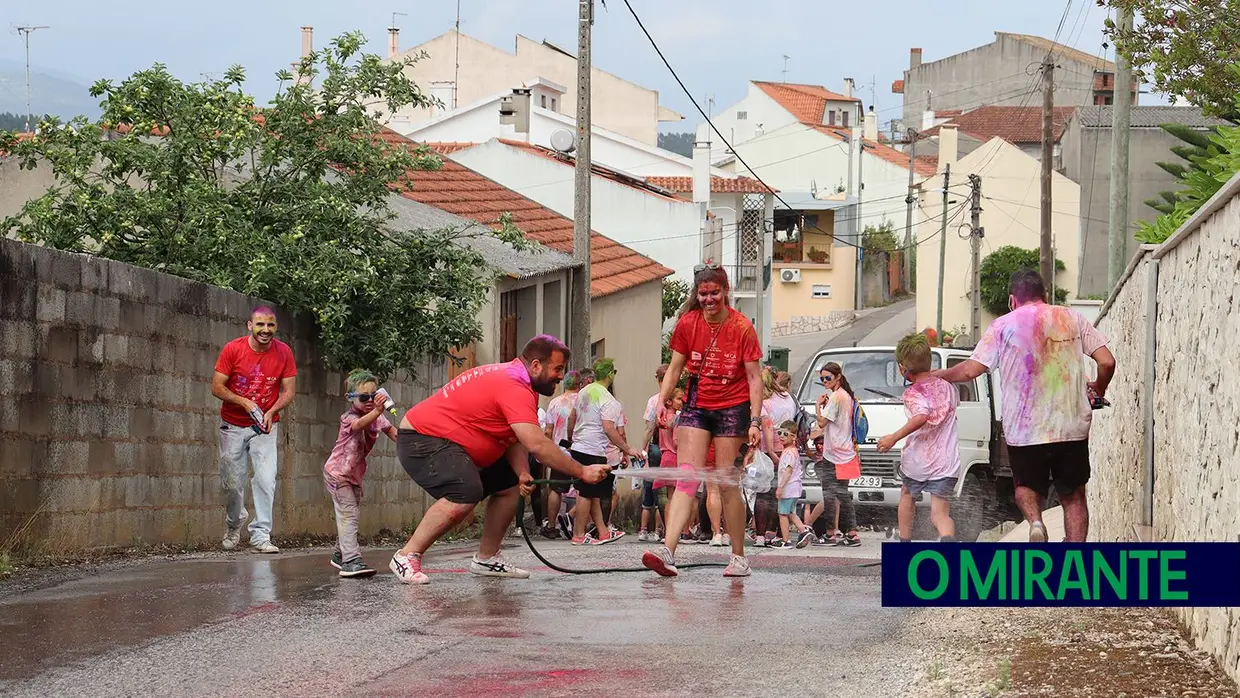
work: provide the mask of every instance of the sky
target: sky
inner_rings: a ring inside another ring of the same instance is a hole
[[[882,121],[898,115],[902,97],[891,94],[891,81],[902,78],[911,47],[922,47],[927,63],[992,41],[995,30],[1054,37],[1067,6],[1069,12],[1059,41],[1091,54],[1102,53],[1104,10],[1093,0],[1028,3],[962,0],[944,6],[908,0],[840,5],[813,0],[629,0],[647,28],[703,109],[712,96],[717,109],[742,99],[749,79],[782,80],[783,56],[788,54],[786,81],[819,84],[841,92],[845,76],[854,78],[866,106],[873,104]],[[14,25],[50,25],[31,36],[31,68],[88,84],[103,77],[119,80],[159,61],[183,80],[196,81],[238,63],[247,69],[248,89],[263,102],[275,92],[274,72],[291,64],[300,54],[300,26],[313,25],[316,47],[343,31],[360,30],[369,38],[369,50],[383,56],[393,11],[408,14],[396,17],[404,50],[451,29],[456,17],[457,0],[403,0],[342,2],[338,0],[216,0],[204,3],[138,4],[132,10],[94,0],[59,0],[54,3],[4,3],[0,16],[8,33],[0,36],[0,64],[24,64],[24,47]],[[686,116],[686,121],[663,130],[687,130],[701,118],[628,13],[622,0],[599,0],[593,37],[593,65],[660,92],[660,102]],[[576,51],[578,3],[573,0],[460,0],[462,31],[511,52],[518,33],[535,40],[545,39]],[[1142,95],[1141,104],[1162,103],[1159,97]]]

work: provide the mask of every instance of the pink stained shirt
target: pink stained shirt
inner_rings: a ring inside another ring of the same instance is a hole
[[[351,409],[340,417],[337,440],[324,466],[325,476],[335,484],[347,483],[360,487],[367,469],[367,459],[380,434],[391,428],[390,422],[382,415],[357,432],[352,429],[353,422],[365,415],[355,409]]]
[[[905,439],[901,452],[901,472],[912,480],[925,481],[956,477],[959,470],[960,463],[956,411],[959,401],[959,393],[955,386],[939,378],[929,378],[916,382],[904,390],[903,400],[907,417],[927,416],[927,423]]]

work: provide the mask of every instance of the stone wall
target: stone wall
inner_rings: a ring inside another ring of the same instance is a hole
[[[771,336],[776,337],[796,335],[817,332],[839,328],[851,322],[855,315],[855,311],[849,310],[833,311],[828,315],[820,316],[794,316],[789,322],[773,322],[771,328]]]
[[[219,401],[209,393],[214,363],[223,344],[246,333],[245,322],[256,300],[233,292],[103,259],[0,240],[0,543],[29,521],[29,540],[64,550],[142,542],[217,543],[224,533],[218,462]],[[346,407],[341,374],[325,370],[315,354],[310,321],[295,321],[279,310],[280,337],[292,346],[298,363],[297,398],[282,416],[279,438],[279,471],[273,536],[278,546],[283,535],[334,533],[333,511],[321,479],[322,465],[334,442],[338,417]],[[394,458],[394,445],[384,437],[373,452],[367,477],[361,524],[363,533],[403,528],[430,504],[426,495],[411,482]],[[445,381],[445,364],[421,369],[417,380],[395,379],[386,386],[403,409]]]
[[[1145,376],[1145,275],[1136,273],[1112,293],[1115,298],[1099,319],[1099,327],[1112,338],[1119,367],[1110,400],[1117,406],[1099,418],[1091,439],[1091,454],[1095,459],[1091,518],[1102,539],[1129,538],[1124,533],[1139,514],[1143,493],[1139,466],[1145,435],[1139,385],[1153,380],[1154,454],[1153,530],[1157,540],[1231,542],[1240,539],[1240,481],[1235,474],[1240,455],[1240,374],[1235,369],[1240,322],[1240,175],[1182,229],[1149,257],[1159,259],[1154,376]],[[1240,680],[1240,609],[1230,608],[1176,609],[1180,619],[1199,646],[1213,654],[1233,679]]]

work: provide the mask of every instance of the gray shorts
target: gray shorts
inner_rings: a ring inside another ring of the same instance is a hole
[[[942,498],[951,499],[955,497],[955,490],[957,483],[957,478],[947,478],[925,481],[915,480],[906,476],[902,477],[904,489],[915,498],[920,498],[923,492],[927,492],[934,496]]]

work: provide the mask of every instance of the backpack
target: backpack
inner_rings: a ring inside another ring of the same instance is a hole
[[[798,447],[801,453],[806,454],[812,450],[809,438],[812,431],[816,428],[817,424],[816,418],[812,416],[804,409],[798,406],[797,415],[795,419],[797,430],[796,434]]]
[[[854,399],[852,416],[853,438],[855,444],[865,443],[868,436],[869,425],[867,417],[859,402]]]

